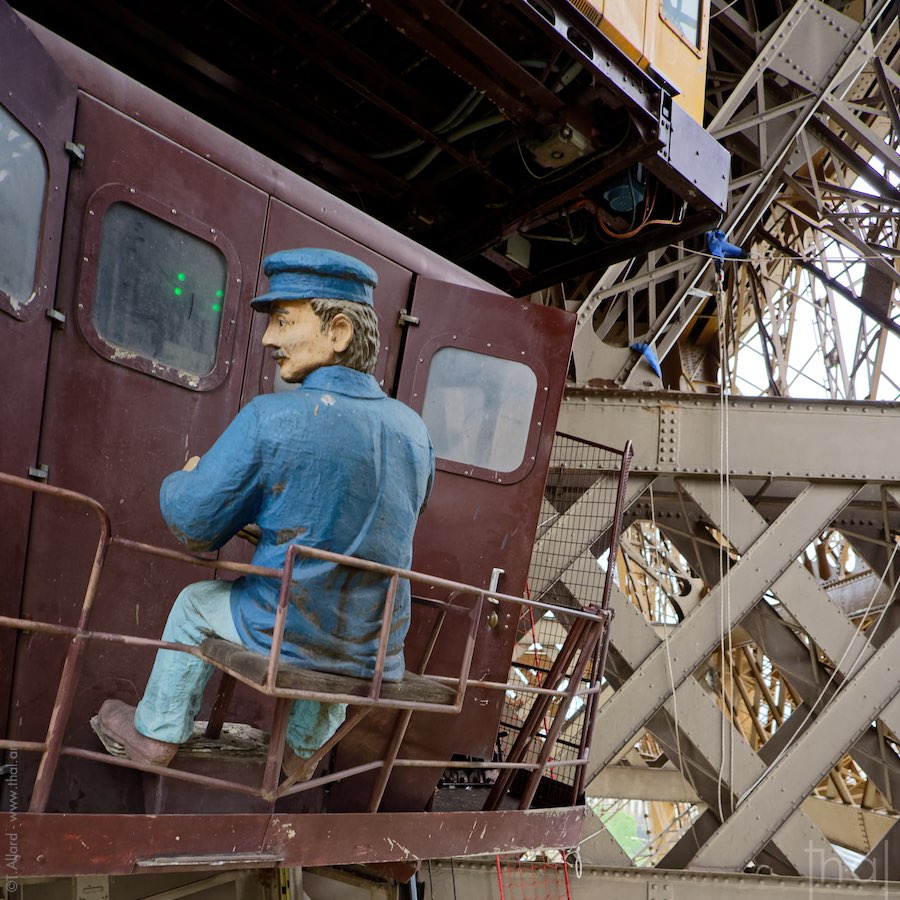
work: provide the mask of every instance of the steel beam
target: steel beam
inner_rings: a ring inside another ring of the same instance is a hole
[[[780,62],[795,34],[804,32],[806,27],[828,23],[844,38],[833,58],[823,65],[824,75],[809,92],[804,106],[796,111],[790,124],[784,129],[775,145],[761,152],[762,159],[759,170],[751,176],[742,193],[732,201],[730,211],[722,227],[737,244],[750,234],[768,208],[770,199],[779,191],[777,180],[799,137],[824,101],[849,75],[845,65],[869,37],[873,28],[896,0],[878,0],[870,5],[862,21],[858,25],[841,16],[839,20],[857,26],[851,31],[838,24],[835,11],[815,0],[799,0],[794,3],[769,37],[756,60],[719,109],[709,125],[711,132],[723,128],[741,111],[748,97],[761,86],[764,73]],[[666,306],[650,325],[643,339],[654,344],[660,359],[665,357],[691,322],[701,303],[692,293],[711,267],[711,261],[700,259],[685,277]],[[636,360],[631,358],[619,375],[618,381],[628,384],[635,376]]]
[[[801,803],[801,808],[819,827],[831,842],[863,854],[869,853],[878,842],[885,837],[896,822],[895,818],[870,810],[842,803],[816,797],[811,797]]]
[[[813,716],[828,703],[841,682],[838,678],[828,687],[829,671],[810,655],[809,649],[797,636],[793,629],[765,604],[761,604],[742,621],[742,627],[778,669],[804,704],[788,719],[786,725],[794,721],[795,716],[800,716],[805,728],[807,714],[811,712]],[[900,798],[900,759],[874,725],[866,730],[851,748],[850,753],[893,806],[893,798]],[[896,701],[883,711],[882,716],[890,718],[895,713]],[[776,737],[782,732],[780,728],[776,733]],[[765,746],[760,753],[765,754]]]
[[[677,769],[630,765],[613,765],[606,768],[600,772],[591,784],[591,795],[605,798],[651,800],[664,801],[675,803],[698,803],[702,800],[689,782]]]
[[[865,635],[847,618],[803,567],[793,565],[781,577],[773,591],[806,632],[833,662],[842,677],[851,677],[876,651]],[[724,508],[717,484],[693,479],[681,482],[687,491],[719,529],[727,530],[728,538],[739,553],[744,553],[766,531],[767,523],[735,487],[729,486],[726,504],[729,514],[727,523],[716,522],[716,513]],[[896,734],[900,734],[900,721],[893,706],[889,706],[884,712],[886,725]]]
[[[0,814],[0,832],[17,834],[20,857],[16,874],[20,877],[101,874],[128,874],[140,871],[189,871],[200,868],[342,865],[420,860],[443,856],[506,853],[545,847],[574,846],[581,836],[584,807],[523,811],[428,813],[330,814],[239,814],[226,816],[170,815]]]
[[[887,114],[892,126],[895,136],[900,137],[900,111],[894,99],[888,77],[888,70],[880,58],[873,58],[873,67],[881,96]]]
[[[631,860],[599,818],[589,808],[585,816],[582,834],[579,844],[584,862],[590,864],[608,866],[628,866],[632,864]]]
[[[868,641],[830,599],[803,566],[792,566],[784,572],[773,591],[830,659],[834,660],[841,674],[846,674],[850,669],[867,661],[874,651]],[[743,495],[732,485],[727,486],[725,498],[718,482],[688,479],[680,482],[687,492],[716,526],[723,531],[739,554],[744,554],[765,534],[768,524]],[[727,521],[721,521],[721,512],[727,508]]]
[[[631,391],[612,392],[593,388],[569,388],[561,411],[559,429],[579,437],[618,447],[632,439],[635,450],[632,473],[714,476],[723,475],[723,433],[728,442],[727,470],[731,478],[750,477],[900,483],[900,454],[884,452],[893,445],[900,430],[900,403],[879,403],[864,401],[798,400],[787,398],[729,398],[724,410],[719,395]]]
[[[887,143],[884,138],[867,125],[857,116],[847,104],[840,100],[831,99],[824,104],[824,110],[833,123],[839,127],[857,144],[864,148],[865,152],[880,159],[888,170],[892,171],[896,175],[900,175],[900,154]]]
[[[822,862],[831,857],[830,843],[801,809],[791,820],[794,830],[782,829],[777,838],[755,857],[756,866],[769,865],[776,874],[802,874],[811,877],[824,877],[829,874],[844,877],[849,876],[849,870],[836,872],[833,867],[823,868]],[[698,848],[703,845],[721,824],[718,811],[709,807],[685,832],[659,863],[661,869],[683,869],[688,867]],[[754,756],[760,774],[748,783],[746,790],[762,777],[766,767],[793,738],[807,709],[802,704],[796,717],[790,717]],[[779,859],[792,863],[794,871],[784,871],[778,867]],[[812,838],[804,838],[803,827]],[[844,870],[841,863],[836,869]],[[735,808],[732,803],[727,810]]]

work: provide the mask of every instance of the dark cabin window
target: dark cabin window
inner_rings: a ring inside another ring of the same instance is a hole
[[[695,47],[700,47],[700,17],[702,6],[702,0],[663,0],[662,5],[663,16],[681,35]]]
[[[431,435],[436,455],[440,458],[498,472],[514,472],[523,462],[529,434],[537,389],[537,379],[532,369],[521,362],[486,355],[454,347],[446,347],[437,351],[431,360],[425,392],[422,415]]]
[[[12,307],[16,312],[30,301],[35,290],[35,277],[48,172],[47,164],[41,147],[21,123],[0,104],[0,291],[6,294]]]
[[[193,375],[206,375],[214,368],[222,317],[227,271],[226,258],[215,247],[171,224],[126,203],[118,202],[108,206],[104,216],[96,284],[92,312],[93,323],[100,338],[127,354],[135,354]]]

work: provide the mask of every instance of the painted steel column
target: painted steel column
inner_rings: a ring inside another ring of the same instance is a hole
[[[781,673],[802,701],[802,705],[778,730],[774,738],[761,748],[761,756],[766,757],[767,749],[798,715],[803,727],[809,724],[805,718],[816,702],[815,712],[828,703],[842,682],[834,680],[826,690],[829,674],[825,667],[811,657],[809,649],[797,636],[790,625],[778,617],[774,612],[762,603],[742,621],[742,626],[761,650]],[[851,748],[850,753],[891,804],[894,797],[900,798],[900,760],[875,728],[869,727]],[[896,698],[882,713],[883,719],[897,714],[900,698]]]
[[[741,869],[801,804],[832,767],[835,758],[847,750],[870,724],[900,692],[900,630],[887,640],[862,669],[843,689],[807,731],[793,744],[737,809],[734,814],[713,836],[695,857],[693,863],[698,868]]]
[[[796,560],[813,538],[825,528],[858,491],[858,486],[838,485],[809,485],[787,508],[732,569],[726,583],[720,583],[673,633],[667,648],[658,647],[631,678],[598,713],[595,737],[595,756],[598,766],[588,778],[610,762],[639,732],[643,724],[718,645],[723,631],[735,626],[762,595]]]

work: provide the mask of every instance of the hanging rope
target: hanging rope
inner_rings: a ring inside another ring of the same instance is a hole
[[[743,250],[725,242],[723,232],[707,233],[707,243],[715,259],[715,274],[720,366],[720,447],[719,484],[720,507],[719,582],[721,586],[719,655],[720,659],[720,699],[723,715],[720,734],[720,763],[717,775],[717,804],[720,821],[726,821],[722,798],[727,756],[729,795],[732,799],[730,813],[734,811],[732,787],[734,782],[734,735],[731,729],[739,726],[733,720],[735,712],[731,702],[734,692],[732,657],[730,569],[731,561],[727,535],[730,529],[730,489],[729,424],[728,307],[724,283],[724,257],[741,258]],[[726,658],[728,687],[726,692]]]

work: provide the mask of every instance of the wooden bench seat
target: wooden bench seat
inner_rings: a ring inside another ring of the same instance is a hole
[[[276,688],[281,689],[348,695],[366,699],[371,688],[371,680],[305,669],[282,662],[277,669]],[[242,646],[217,638],[208,638],[199,646],[203,656],[218,667],[235,672],[243,679],[262,686],[268,669],[268,657],[251,651]],[[453,707],[456,695],[456,689],[430,678],[407,671],[401,682],[382,682],[380,699],[390,705],[390,701],[419,702]]]

